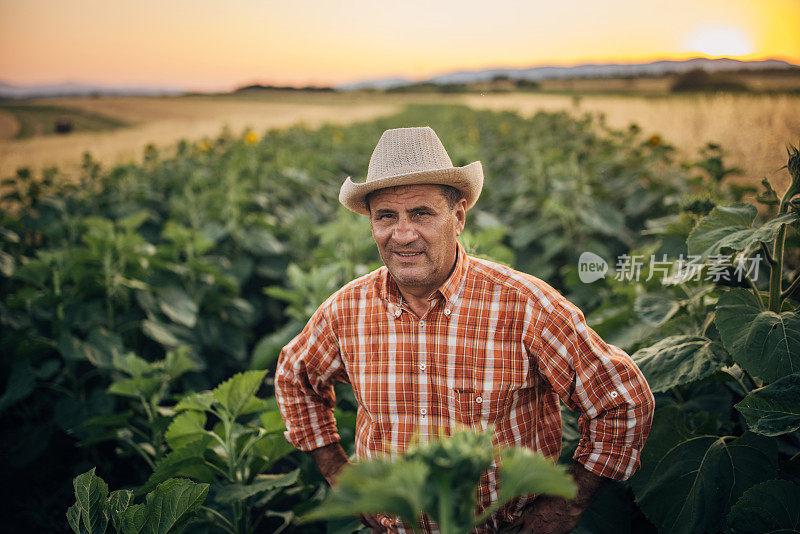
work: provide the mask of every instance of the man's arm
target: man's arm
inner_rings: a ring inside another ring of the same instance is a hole
[[[340,473],[349,463],[348,458],[341,446],[338,442],[312,450],[308,452],[318,467],[322,475],[331,486],[335,486],[336,479]],[[382,532],[385,530],[380,523],[378,517],[373,514],[364,514],[355,516],[365,525],[372,528],[373,532]]]
[[[580,464],[574,462],[569,471],[578,488],[575,498],[570,500],[551,496],[542,496],[533,501],[523,512],[524,532],[528,531],[543,534],[566,534],[572,531],[577,525],[583,512],[585,511],[608,480],[587,470]]]

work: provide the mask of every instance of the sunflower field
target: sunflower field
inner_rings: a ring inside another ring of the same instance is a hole
[[[2,180],[0,210],[0,417],[0,459],[6,492],[4,522],[14,532],[350,533],[361,529],[355,518],[320,514],[331,492],[309,457],[286,443],[272,385],[277,356],[322,301],[347,282],[381,265],[366,219],[342,209],[336,197],[346,175],[363,181],[372,149],[385,128],[430,124],[457,166],[482,160],[486,179],[483,195],[469,214],[462,243],[468,251],[543,278],[583,310],[596,332],[634,357],[656,395],[657,409],[640,470],[629,482],[608,484],[575,531],[580,533],[715,532],[755,533],[800,530],[800,202],[800,152],[790,146],[785,164],[793,182],[786,192],[775,192],[766,178],[759,189],[732,184],[723,147],[711,144],[693,161],[678,161],[667,139],[645,136],[635,124],[622,131],[608,127],[601,116],[541,113],[529,117],[457,106],[414,105],[393,116],[345,126],[222,133],[198,142],[182,142],[167,152],[149,145],[139,163],[105,168],[86,154],[80,176],[64,177],[56,168],[35,176],[25,168]],[[346,452],[353,453],[356,402],[345,384],[338,387],[336,415]],[[427,501],[425,485],[401,484],[387,476],[413,517]],[[563,409],[565,465],[578,442],[577,416]],[[588,281],[584,252],[606,263],[607,271]],[[461,455],[481,439],[464,438],[464,445],[416,455]]]

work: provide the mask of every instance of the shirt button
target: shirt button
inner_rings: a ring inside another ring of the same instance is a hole
[[[482,403],[483,400],[481,396],[478,396],[475,400],[478,404]]]
[[[610,394],[611,398],[616,398],[618,395],[619,394],[615,391],[612,391]]]
[[[426,408],[421,408],[420,410],[420,414],[422,415],[426,415],[427,413],[427,412]]]
[[[448,316],[451,314],[451,310],[448,308],[447,307],[444,311],[444,313],[447,317]]]
[[[425,326],[425,322],[424,320],[420,320],[422,321],[418,321],[420,322],[418,323],[420,327],[424,327]]]
[[[402,311],[399,309],[397,309],[394,313],[395,316],[398,317],[401,315]]]
[[[426,367],[426,365],[425,363],[421,363],[419,364],[419,368],[421,371],[425,371]]]

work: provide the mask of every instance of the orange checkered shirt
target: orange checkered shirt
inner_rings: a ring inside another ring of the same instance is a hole
[[[594,474],[619,480],[628,479],[640,465],[640,454],[651,425],[654,400],[645,379],[630,357],[619,348],[605,343],[586,323],[581,311],[540,279],[485,260],[468,256],[459,244],[456,267],[444,284],[430,298],[430,307],[422,318],[405,305],[396,284],[384,266],[344,286],[319,307],[302,332],[281,351],[276,376],[276,394],[287,428],[286,439],[304,452],[340,441],[333,413],[335,401],[333,380],[351,383],[358,405],[355,442],[358,459],[403,453],[412,437],[431,438],[465,426],[481,430],[493,424],[496,444],[526,446],[556,460],[560,453],[562,433],[559,398],[572,410],[580,412],[579,429],[582,436],[573,458]],[[477,498],[481,510],[497,497],[497,480],[495,467],[483,476]],[[493,516],[486,528],[518,517],[528,499],[524,497],[501,509],[502,517]],[[409,526],[384,518],[384,523],[403,533]],[[428,532],[437,530],[426,518],[422,525]]]

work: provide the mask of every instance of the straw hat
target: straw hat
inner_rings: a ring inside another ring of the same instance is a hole
[[[483,183],[483,173],[480,160],[461,167],[455,167],[438,137],[430,127],[387,129],[382,135],[370,159],[366,181],[362,183],[355,183],[348,177],[340,189],[339,200],[347,208],[359,214],[369,215],[369,211],[365,198],[371,192],[384,188],[405,185],[436,184],[449,185],[460,190],[467,202],[467,210],[474,205],[480,194]]]

